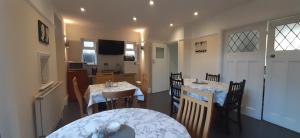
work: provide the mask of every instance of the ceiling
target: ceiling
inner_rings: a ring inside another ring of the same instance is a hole
[[[85,26],[102,28],[116,30],[132,30],[138,28],[146,28],[150,36],[160,38],[168,36],[174,28],[196,20],[200,20],[212,16],[250,0],[154,0],[154,6],[149,6],[149,0],[54,0],[54,4],[57,10],[61,13],[63,17],[73,20],[79,25]],[[86,12],[82,13],[80,10],[81,6],[85,8]],[[197,10],[199,14],[197,17],[192,14]],[[138,18],[135,23],[132,19],[134,16]],[[174,27],[169,27],[170,22],[174,24]]]

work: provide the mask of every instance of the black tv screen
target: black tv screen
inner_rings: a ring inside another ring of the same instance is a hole
[[[99,54],[104,55],[123,55],[124,53],[125,42],[123,41],[107,40],[99,40],[98,46],[99,44],[98,51],[99,49]]]

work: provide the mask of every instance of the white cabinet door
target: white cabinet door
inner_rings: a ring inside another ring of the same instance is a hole
[[[152,91],[153,93],[165,91],[169,89],[169,74],[170,76],[169,67],[169,50],[167,46],[167,45],[160,43],[153,43],[152,46]]]
[[[242,101],[242,113],[257,119],[261,119],[262,106],[263,88],[264,72],[265,58],[265,54],[266,38],[265,40],[266,32],[266,23],[259,23],[226,31],[224,34],[223,59],[223,64],[222,71],[223,81],[228,83],[231,81],[242,81],[244,78],[246,81],[246,85],[244,95]]]
[[[138,66],[135,61],[124,61],[124,73],[138,73]]]
[[[295,131],[300,132],[300,111],[299,107],[300,103],[300,41],[300,16],[296,17],[293,17],[280,20],[275,20],[270,22],[268,32],[268,47],[267,56],[266,87],[264,109],[264,120],[268,121]]]

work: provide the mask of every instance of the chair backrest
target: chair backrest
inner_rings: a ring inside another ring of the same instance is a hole
[[[111,109],[113,109],[117,108],[116,106],[116,102],[117,100],[121,100],[123,98],[128,98],[126,102],[127,107],[130,107],[132,104],[135,91],[136,90],[127,90],[127,91],[111,92],[102,92],[102,95],[105,97],[106,101],[107,108],[109,108],[109,105],[111,105]]]
[[[220,74],[216,75],[206,73],[206,80],[211,81],[220,82]]]
[[[185,84],[184,83],[183,79],[175,79],[171,77],[170,78],[170,89],[172,98],[174,96],[178,98],[180,98],[181,91],[181,87]]]
[[[145,96],[147,94],[148,90],[148,88],[149,82],[146,74],[142,74],[142,87],[141,88]]]
[[[77,78],[75,76],[72,81],[73,82],[73,86],[76,98],[79,104],[80,110],[80,114],[82,118],[84,115],[84,111],[83,106],[84,108],[84,103],[83,96],[82,96],[78,86]]]
[[[105,73],[97,74],[96,79],[96,84],[102,84],[108,81],[114,81],[114,76],[113,72],[109,73]]]
[[[170,77],[174,79],[183,79],[182,74],[182,72],[178,73],[171,73]]]
[[[235,82],[231,81],[229,87],[228,93],[224,104],[225,108],[227,106],[239,106],[240,108],[241,104],[243,95],[246,82],[246,80],[241,81],[243,82]]]
[[[182,94],[180,99],[179,110],[177,116],[177,120],[185,126],[192,136],[194,138],[207,138],[208,136],[209,131],[211,122],[213,107],[213,93],[200,91],[201,90],[194,89],[184,86],[182,88]],[[203,100],[196,99],[187,95],[187,92],[192,93],[199,95],[203,97],[207,97],[207,99]]]

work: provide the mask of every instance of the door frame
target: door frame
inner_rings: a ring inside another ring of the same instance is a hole
[[[243,111],[242,113],[259,120],[262,120],[263,105],[264,91],[264,75],[265,71],[264,70],[265,66],[266,36],[266,22],[257,22],[259,23],[254,23],[246,25],[225,30],[222,31],[222,59],[221,66],[222,80],[228,83],[230,81],[240,81],[243,79],[247,79],[246,86],[243,101],[242,105]],[[234,33],[246,31],[251,31],[255,30],[259,32],[259,50],[255,52],[240,52],[228,54],[227,49],[227,38],[229,33]],[[261,76],[257,76],[259,87],[257,87],[257,90],[253,89],[249,89],[252,85],[256,84],[254,80],[249,80],[251,77],[250,73],[251,69],[251,65],[256,65]],[[236,73],[231,74],[227,73],[229,68],[229,61],[234,67],[234,72],[238,72],[239,68],[246,66],[247,71],[244,75]],[[252,101],[250,98],[246,100],[247,95],[252,95],[254,94],[260,96],[259,103],[260,104],[256,104],[257,101]],[[242,56],[242,58],[236,58]]]
[[[299,50],[285,51],[277,51],[277,53],[274,49],[274,39],[275,29],[272,29],[272,24],[276,26],[279,25],[288,24],[294,22],[292,21],[300,22],[300,15],[294,15],[296,16],[291,16],[283,18],[276,19],[268,21],[267,45],[266,58],[266,63],[265,80],[266,78],[265,87],[265,95],[268,95],[268,92],[270,92],[271,84],[271,77],[269,74],[272,68],[272,66],[271,62],[273,61],[270,56],[273,55],[277,57],[273,57],[278,59],[277,55],[283,59],[276,60],[279,62],[280,61],[284,63],[290,61],[294,61],[292,60],[299,62],[299,56],[300,52]],[[284,116],[280,118],[280,113],[278,116],[274,112],[273,116],[271,112],[267,114],[264,112],[268,112],[267,105],[270,103],[266,103],[271,100],[264,100],[264,111],[263,120],[264,120],[271,123],[276,124],[282,127],[284,127],[290,130],[297,131],[295,132],[300,132],[300,128],[296,126],[293,126],[291,122],[289,125],[289,122],[294,118],[286,117],[285,118]],[[283,54],[287,54],[289,56],[294,56],[294,58],[286,57],[281,57],[284,56]],[[284,117],[286,120],[283,120]],[[285,66],[287,65],[282,65]],[[286,84],[281,84],[284,85]]]
[[[160,42],[153,42],[151,46],[151,77],[152,81],[151,86],[151,93],[155,93],[162,92],[168,90],[169,90],[169,77],[168,77],[170,73],[169,64],[169,50],[167,44]],[[164,48],[164,59],[167,63],[165,65],[167,69],[166,76],[162,78],[166,79],[162,81],[166,82],[165,86],[160,86],[165,88],[161,88],[158,90],[156,90],[155,86],[154,86],[155,84],[156,86],[154,78],[155,79],[154,75],[156,70],[153,68],[155,68],[154,64],[158,61],[155,61],[156,55],[155,56],[156,52],[153,50],[156,50],[155,47],[159,47]]]

